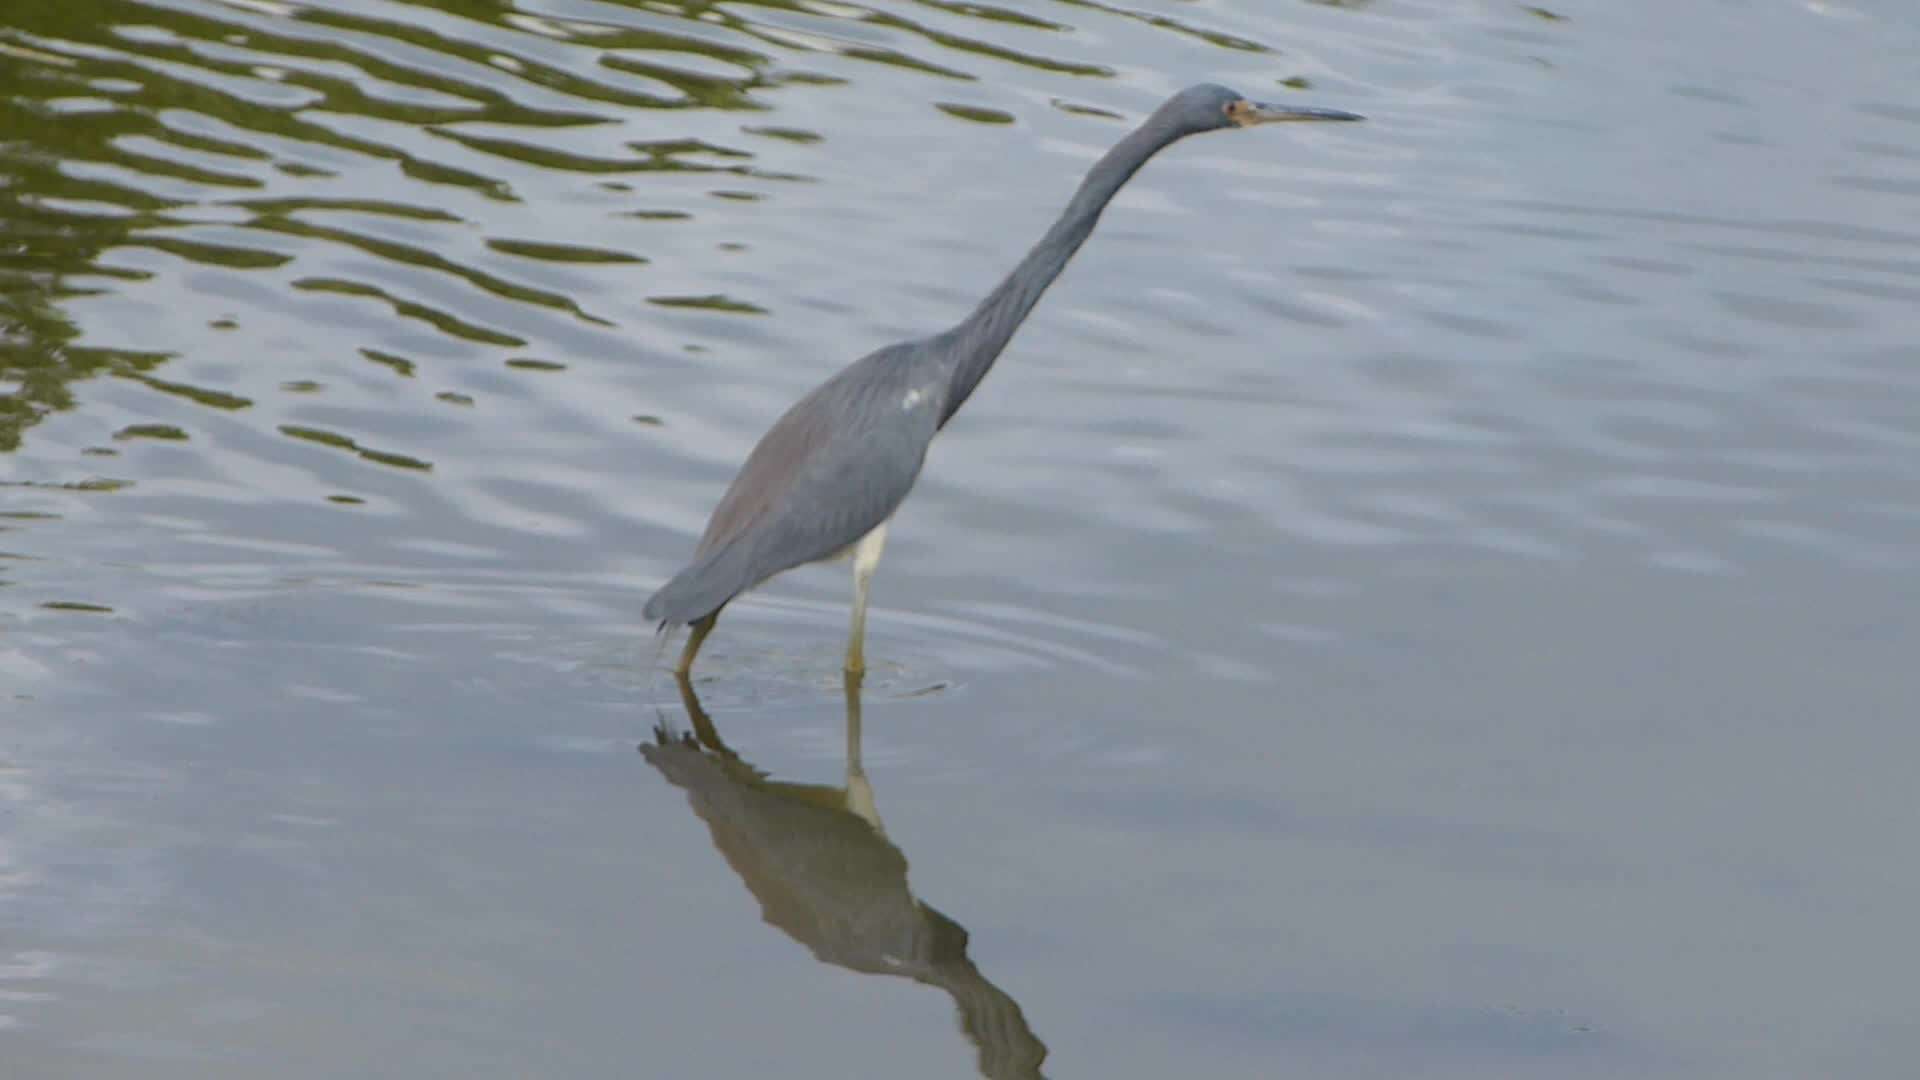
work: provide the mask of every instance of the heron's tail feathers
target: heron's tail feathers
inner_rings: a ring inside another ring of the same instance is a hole
[[[688,624],[714,613],[740,593],[757,584],[747,545],[731,543],[701,557],[673,577],[648,600],[643,610],[644,618],[658,620],[665,626]]]

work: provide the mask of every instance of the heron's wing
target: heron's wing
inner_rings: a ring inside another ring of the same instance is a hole
[[[862,359],[800,400],[760,440],[714,511],[693,562],[648,601],[646,615],[676,623],[704,617],[738,594],[787,569],[834,556],[886,521],[911,491],[938,424],[940,395],[930,383],[926,367],[896,347]]]
[[[819,388],[797,402],[761,437],[716,505],[696,549],[696,559],[711,554],[752,529],[777,505],[782,495],[792,489],[799,473],[812,456],[831,440],[833,433],[827,414],[816,406],[813,399],[826,387]]]
[[[888,520],[912,490],[937,427],[938,402],[893,385],[863,386],[843,398],[818,404],[831,430],[798,462],[787,466],[784,489],[768,501],[767,509],[733,541],[751,547],[755,583],[783,570],[836,555]]]

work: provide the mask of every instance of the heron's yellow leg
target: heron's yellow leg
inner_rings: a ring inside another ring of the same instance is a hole
[[[717,621],[718,611],[690,624],[691,633],[675,670],[676,675],[684,677],[690,675],[691,667],[695,657]]]
[[[858,541],[853,556],[854,591],[852,607],[851,626],[845,669],[849,673],[861,673],[865,671],[864,654],[864,635],[871,580],[879,562],[886,540],[887,526],[884,522]]]

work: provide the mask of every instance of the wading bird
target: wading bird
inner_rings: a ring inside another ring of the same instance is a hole
[[[796,402],[761,438],[715,508],[691,562],[648,599],[643,613],[666,629],[683,624],[693,628],[675,671],[685,675],[723,608],[736,596],[793,567],[852,554],[854,587],[846,672],[864,671],[864,630],[870,583],[884,546],[888,522],[912,489],[931,441],[973,392],[1039,299],[1090,235],[1109,201],[1152,156],[1183,137],[1216,130],[1279,122],[1360,120],[1354,113],[1256,103],[1225,87],[1201,84],[1175,94],[1093,166],[1062,215],[1017,267],[960,324],[935,335],[882,348],[852,363]]]

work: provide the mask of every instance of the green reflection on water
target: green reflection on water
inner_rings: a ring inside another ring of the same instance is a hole
[[[734,299],[720,294],[699,296],[660,296],[647,298],[649,303],[663,307],[696,309],[735,314],[763,315],[768,313],[767,309],[751,303]]]
[[[415,374],[416,366],[413,361],[384,351],[371,348],[361,348],[360,352],[365,358],[375,363],[388,368],[403,377],[410,378]]]
[[[1274,51],[1260,42],[1235,35],[1203,28],[1178,18],[1157,13],[1135,10],[1094,0],[1055,0],[1062,4],[1090,9],[1135,20],[1150,26],[1194,38],[1219,47],[1244,52],[1264,53]]]
[[[208,407],[225,410],[235,410],[249,407],[254,403],[249,399],[222,391],[163,380],[155,377],[134,373],[118,372],[125,377],[138,381],[155,390],[187,399]]]
[[[463,265],[433,251],[340,228],[316,225],[292,217],[266,216],[256,220],[251,227],[292,236],[333,242],[381,257],[392,262],[450,275],[502,298],[568,312],[585,321],[599,325],[612,325],[605,320],[583,311],[575,301],[561,294],[518,284]],[[347,287],[334,290],[360,295],[385,294],[371,286],[345,283]],[[296,286],[327,291],[332,285],[310,281]],[[440,315],[450,323],[459,322],[451,316]],[[401,314],[415,315],[412,310]]]
[[[935,103],[935,107],[944,113],[962,119],[980,123],[1001,125],[1013,123],[1015,119],[1012,115],[1001,110],[953,103]]]
[[[535,241],[494,238],[486,241],[489,247],[500,252],[536,260],[564,263],[603,264],[645,264],[648,260],[643,257],[613,250]]]
[[[527,344],[525,339],[477,325],[423,304],[394,297],[384,289],[358,282],[332,278],[303,278],[292,283],[294,288],[306,291],[376,299],[386,302],[397,315],[425,322],[447,334],[476,343],[509,347],[520,347]]]
[[[186,441],[189,437],[185,431],[173,425],[163,424],[134,424],[121,429],[113,434],[116,440],[153,439],[168,441]]]
[[[429,471],[433,468],[432,463],[406,455],[376,450],[362,446],[353,438],[329,430],[297,425],[281,425],[278,430],[288,437],[352,452],[365,460],[393,467],[412,470]]]
[[[764,183],[813,179],[764,167],[753,152],[706,133],[599,142],[563,138],[655,110],[770,111],[780,90],[844,86],[847,60],[992,86],[997,64],[1084,78],[1110,78],[1114,69],[1050,48],[1074,44],[1070,25],[1007,5],[961,0],[818,4],[802,0],[612,0],[592,18],[528,13],[494,0],[397,0],[345,9],[337,5],[220,5],[182,0],[16,1],[0,5],[0,451],[12,451],[46,414],[75,407],[74,385],[107,373],[204,407],[238,411],[254,403],[231,389],[160,378],[156,369],[200,343],[187,338],[167,348],[126,349],[126,319],[90,326],[74,302],[104,296],[143,301],[148,284],[187,289],[197,295],[238,295],[230,275],[247,275],[285,300],[321,294],[385,305],[370,322],[384,331],[414,320],[453,340],[449,347],[526,348],[512,315],[521,307],[559,311],[599,328],[614,325],[541,279],[541,264],[621,269],[650,263],[649,256],[518,228],[479,241],[513,261],[481,269],[465,260],[468,243],[439,243],[479,224],[459,211],[477,196],[491,204],[519,204],[532,176],[604,176],[607,190],[646,191],[645,177],[716,174]],[[1237,50],[1262,47],[1173,18],[1091,0],[1062,0]],[[759,316],[761,305],[720,294],[653,296],[652,305]],[[817,144],[822,132],[774,123],[738,128],[743,138]],[[193,315],[206,332],[272,327],[237,308]],[[1011,123],[1009,112],[974,104],[941,104],[951,116],[983,123]],[[471,307],[430,288],[430,275],[448,276],[487,295]],[[609,211],[623,220],[689,221],[689,212],[655,201],[652,209]],[[349,347],[405,377],[414,363],[365,341]],[[733,202],[768,198],[744,184],[699,194]],[[372,258],[387,277],[342,268],[338,253]],[[366,177],[402,186],[400,195],[367,189]],[[380,220],[433,229],[385,231]]]

